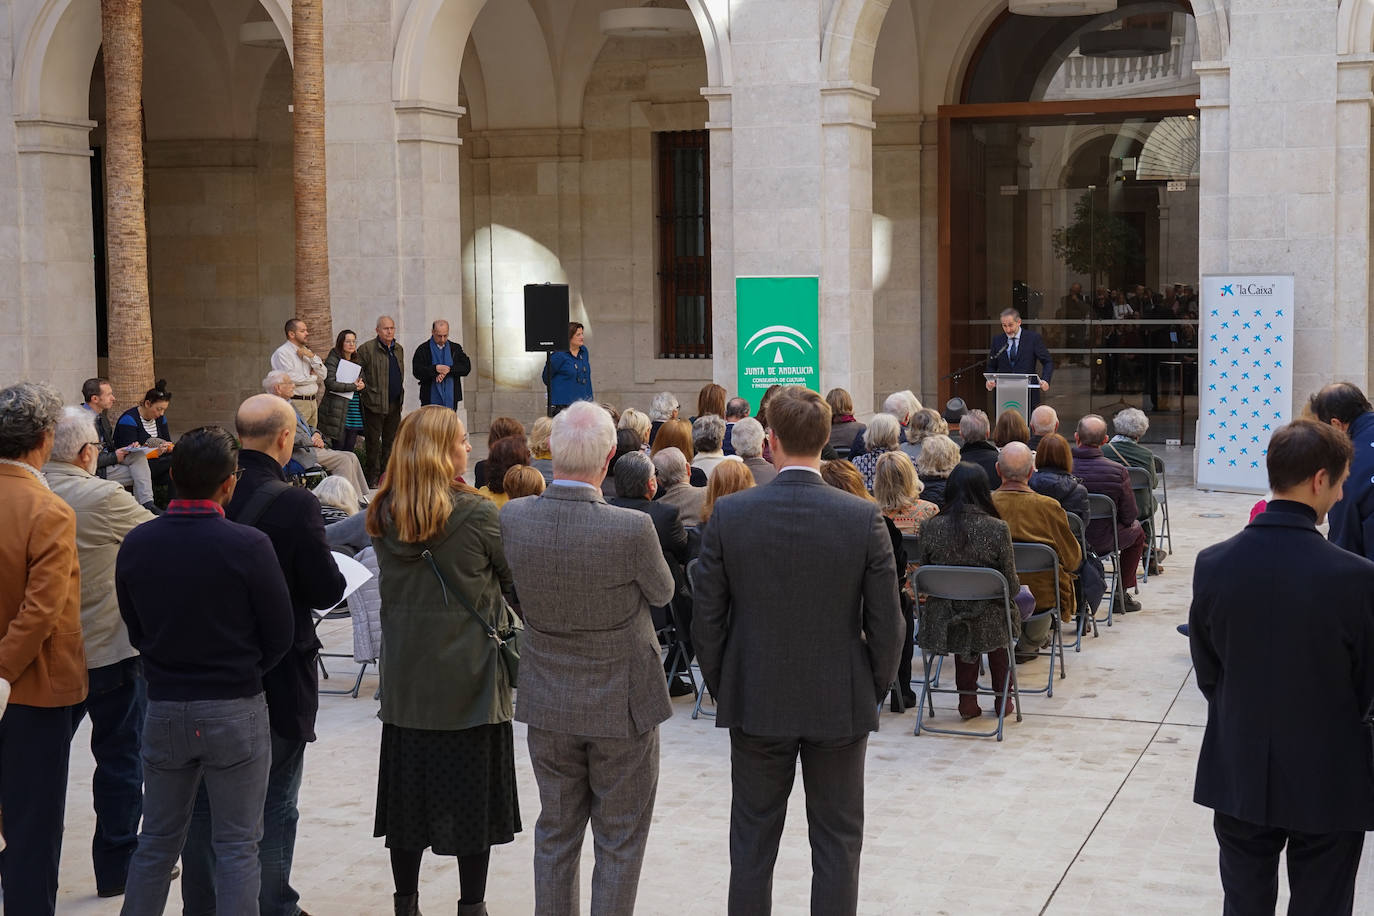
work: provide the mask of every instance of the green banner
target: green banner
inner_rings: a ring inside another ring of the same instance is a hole
[[[736,282],[738,393],[756,410],[765,391],[773,385],[798,385],[819,391],[819,279],[815,277],[737,277]]]

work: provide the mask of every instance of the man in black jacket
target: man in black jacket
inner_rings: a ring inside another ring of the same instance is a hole
[[[342,598],[346,583],[327,546],[319,503],[308,490],[289,486],[282,469],[291,458],[296,420],[288,401],[264,393],[248,399],[240,406],[234,423],[244,447],[239,455],[240,481],[226,512],[229,519],[258,528],[270,538],[290,593],[294,628],[292,650],[263,677],[270,719],[272,756],[261,845],[262,887],[259,902],[262,916],[297,916],[299,895],[289,884],[298,816],[297,801],[302,778],[305,745],[315,739],[314,725],[318,706],[317,660],[319,647],[311,610],[331,608]],[[214,912],[214,886],[207,863],[214,860],[200,803],[183,855],[183,900],[187,916]]]
[[[995,490],[1001,485],[1001,479],[997,472],[998,448],[990,439],[990,421],[988,415],[982,410],[974,409],[965,414],[959,421],[959,432],[963,442],[960,448],[960,460],[976,464],[982,468],[989,479],[990,489]]]
[[[432,322],[432,337],[416,347],[412,357],[412,373],[419,382],[420,405],[437,404],[455,409],[463,399],[461,378],[471,374],[471,361],[458,342],[449,339],[449,322],[441,319]]]
[[[1208,720],[1198,763],[1194,802],[1213,809],[1226,913],[1274,913],[1280,852],[1286,848],[1291,894],[1289,913],[1351,914],[1364,833],[1374,828],[1374,770],[1367,719],[1374,699],[1374,563],[1329,543],[1315,528],[1340,497],[1352,454],[1348,436],[1328,425],[1300,419],[1275,431],[1268,446],[1267,470],[1274,499],[1241,533],[1198,554],[1188,632],[1198,686],[1208,701]]]

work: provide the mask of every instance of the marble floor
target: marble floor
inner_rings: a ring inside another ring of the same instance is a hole
[[[1027,697],[1023,722],[1009,724],[1005,742],[912,734],[914,715],[885,713],[869,744],[861,912],[867,914],[1067,914],[1219,912],[1222,903],[1209,812],[1191,803],[1193,773],[1207,708],[1194,683],[1186,642],[1173,628],[1186,619],[1193,559],[1199,550],[1243,526],[1254,497],[1198,492],[1185,486],[1189,452],[1170,454],[1174,549],[1164,573],[1139,589],[1144,611],[1121,619],[1067,659],[1067,678],[1056,682],[1055,697]],[[318,740],[307,753],[294,879],[306,908],[318,916],[390,913],[391,884],[386,851],[371,835],[380,727],[370,675],[361,698],[322,697]],[[660,788],[637,907],[640,913],[718,914],[725,912],[729,791],[728,736],[706,719],[692,721],[687,698],[674,701],[674,717],[663,725]],[[59,913],[116,914],[120,901],[96,899],[87,851],[93,825],[88,730],[82,729],[73,749]],[[517,769],[525,829],[513,844],[494,850],[488,896],[491,914],[528,914],[533,910],[532,845],[538,798],[524,745],[524,728],[516,725]],[[808,911],[810,873],[803,794],[798,780],[776,869],[775,913],[798,914]],[[422,877],[422,907],[429,914],[453,912],[458,883],[454,864],[428,858]],[[1374,864],[1367,846],[1357,910],[1374,908]],[[1024,684],[1046,678],[1046,660],[1019,668]],[[592,857],[590,841],[584,848],[582,893],[587,910]],[[939,724],[957,723],[951,697],[937,699]],[[326,636],[332,648],[343,648],[349,638],[346,623]],[[334,665],[336,685],[349,665]]]

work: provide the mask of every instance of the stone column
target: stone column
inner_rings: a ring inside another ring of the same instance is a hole
[[[0,371],[7,382],[26,378],[50,382],[71,402],[77,401],[82,380],[96,374],[96,353],[89,133],[96,124],[87,120],[34,117],[15,120],[18,157],[18,277],[0,289],[0,307],[9,296],[17,296],[17,310],[0,308],[0,313],[13,316],[0,336]],[[120,398],[129,399],[133,392],[120,392]],[[0,234],[0,254],[6,246]]]
[[[737,384],[734,238],[733,134],[731,128],[731,94],[728,88],[712,88],[701,90],[709,105],[709,116],[705,126],[709,132],[710,184],[713,381],[734,394]]]

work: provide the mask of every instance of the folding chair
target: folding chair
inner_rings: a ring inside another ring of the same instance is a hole
[[[1049,617],[1051,625],[1051,641],[1048,651],[1039,648],[1035,655],[1042,657],[1048,655],[1050,662],[1047,688],[1022,689],[1021,692],[1031,694],[1045,693],[1049,697],[1053,697],[1053,689],[1056,653],[1059,661],[1061,680],[1066,677],[1063,638],[1060,616],[1062,605],[1062,597],[1059,585],[1060,562],[1055,548],[1045,544],[1013,542],[1014,560],[1018,578],[1027,573],[1051,572],[1054,576],[1055,600],[1053,607],[1036,613],[1022,623],[1023,629],[1027,623]]]
[[[693,685],[697,688],[695,704],[691,717],[694,721],[702,715],[714,717],[715,713],[711,711],[703,712],[702,707],[703,699],[708,691],[703,677],[701,683],[698,688],[695,678],[692,678]],[[699,566],[699,558],[694,558],[687,563],[686,572],[689,590],[695,593],[695,581],[697,570]],[[714,705],[714,696],[712,700]]]
[[[1081,652],[1082,639],[1089,627],[1091,627],[1094,638],[1098,637],[1096,618],[1091,614],[1079,612],[1077,616],[1076,625],[1076,637],[1073,645],[1075,652]],[[1086,559],[1089,555],[1089,550],[1086,540],[1086,530],[1085,525],[1081,517],[1074,513],[1068,511],[1067,516],[1070,529],[1079,542],[1082,556]]]
[[[317,633],[321,624],[328,621],[350,618],[351,614],[346,601],[324,614],[312,609],[311,613],[314,619],[314,627]],[[337,689],[318,689],[319,695],[348,695],[355,699],[358,697],[362,681],[368,666],[368,662],[361,662],[352,687]],[[353,653],[336,653],[320,651],[317,656],[317,663],[322,677],[326,680],[330,680],[330,675],[325,665],[324,658],[341,658],[354,659]]]
[[[1152,496],[1153,493],[1149,478],[1151,473],[1146,469],[1134,466],[1127,466],[1128,474],[1131,488],[1139,507],[1143,496]],[[1150,562],[1153,556],[1153,550],[1155,538],[1153,516],[1141,522],[1147,537],[1147,548],[1142,555],[1143,574],[1142,581],[1148,582]]]
[[[1002,689],[1010,694],[1016,708],[1016,721],[1022,721],[1022,714],[1014,658],[1014,634],[1011,617],[1013,607],[1007,581],[1000,571],[990,568],[928,565],[920,567],[913,575],[913,583],[918,592],[933,597],[954,600],[1001,600],[1006,614],[1007,630],[1008,673]],[[939,688],[931,683],[932,657],[922,648],[923,692],[917,703],[917,717],[914,734],[919,737],[922,731],[968,737],[993,737],[1002,741],[1005,712],[1005,703],[998,704],[996,729],[988,732],[971,732],[962,730],[933,728],[924,724],[925,707],[928,703],[931,717],[935,715],[933,693],[961,694],[959,689]],[[995,695],[995,691],[975,687],[973,693],[979,695]]]
[[[850,447],[834,447],[838,458],[846,460],[850,458],[851,451]]]
[[[1090,545],[1088,548],[1098,560],[1103,562],[1105,571],[1107,561],[1111,563],[1110,573],[1112,584],[1108,594],[1108,610],[1105,622],[1109,628],[1113,625],[1115,598],[1120,583],[1120,553],[1116,522],[1116,505],[1114,500],[1103,494],[1089,493],[1089,523],[1103,518],[1110,522],[1113,546],[1109,552],[1097,553]],[[1094,624],[1102,619],[1094,616]]]
[[[903,534],[903,544],[909,563],[914,562],[919,555],[919,535],[909,534]],[[943,656],[937,660],[935,676],[933,682],[934,686],[938,687],[942,671]],[[919,601],[914,612],[916,616],[916,633],[919,633]],[[899,576],[909,580],[913,572],[909,571],[899,571]],[[914,640],[916,634],[912,634]]]
[[[328,472],[321,466],[305,469],[297,474],[291,475],[290,480],[292,486],[312,489],[329,476]]]
[[[1158,541],[1155,546],[1162,549],[1167,539],[1168,545],[1167,553],[1172,554],[1172,542],[1169,521],[1166,468],[1163,459],[1156,455],[1153,459],[1157,478],[1162,492],[1156,497],[1160,507],[1161,517],[1158,535]]]

